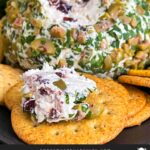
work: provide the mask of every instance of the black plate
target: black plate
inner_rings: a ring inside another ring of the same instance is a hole
[[[133,128],[124,129],[124,131],[116,138],[112,141],[111,140],[110,144],[150,144],[150,133],[149,135],[150,127],[150,118],[149,120],[145,122],[140,126],[132,127]],[[11,123],[10,115],[11,115],[10,111],[4,107],[1,107],[0,105],[0,142],[7,144],[24,144],[15,134],[12,128]],[[150,92],[148,88],[139,88],[144,91],[145,91],[150,94]]]
[[[111,144],[150,144],[150,133],[149,135],[150,127],[150,120],[148,120],[140,126],[135,127],[127,129],[124,130],[116,139],[111,142]],[[11,126],[10,113],[6,108],[2,107],[0,107],[0,141],[7,144],[25,144],[20,140],[18,139],[13,130]]]

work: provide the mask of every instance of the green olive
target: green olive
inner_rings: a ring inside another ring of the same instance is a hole
[[[77,39],[77,41],[81,44],[85,44],[86,40],[86,36],[84,32],[79,32]]]
[[[52,83],[59,88],[59,89],[64,90],[67,88],[66,83],[61,79]]]
[[[70,32],[72,39],[73,37],[73,41],[74,39],[76,42],[78,34],[78,30],[76,28],[72,28],[71,33]]]
[[[107,12],[103,14],[100,18],[100,20],[106,20],[110,18],[110,16]]]
[[[129,24],[131,22],[131,18],[125,15],[123,15],[118,18],[125,24]]]
[[[19,14],[19,9],[16,2],[14,1],[9,1],[9,3],[7,4],[9,4],[6,9],[7,16],[10,22],[12,22],[16,19]]]
[[[117,19],[118,17],[119,16],[124,14],[124,8],[122,3],[117,2],[117,3],[112,4],[109,8],[108,11],[109,15],[114,19]]]
[[[124,52],[124,57],[126,54],[129,58],[130,57],[134,56],[134,51],[130,49],[126,49]]]
[[[123,58],[123,53],[122,52],[118,52],[118,54],[116,58],[116,62],[120,62]]]
[[[115,51],[111,53],[111,57],[113,62],[116,63],[120,62],[123,58],[124,56],[123,55],[123,51],[118,49],[116,50]]]
[[[128,68],[130,68],[133,64],[132,60],[127,60],[125,63],[125,67]]]
[[[144,69],[145,65],[145,61],[143,61],[138,64],[138,69]]]
[[[31,19],[31,23],[34,27],[39,28],[43,27],[42,26],[42,22],[39,20],[35,19]]]
[[[130,23],[130,24],[133,28],[137,26],[137,20],[134,18],[133,17]]]
[[[135,56],[137,59],[141,59],[144,60],[145,58],[146,56],[147,58],[147,54],[143,51],[138,51]]]
[[[131,45],[138,45],[140,41],[140,37],[138,36],[136,37],[134,37],[128,40],[128,44]]]
[[[140,15],[144,15],[145,11],[140,5],[137,5],[136,9],[137,11]]]
[[[132,69],[138,69],[138,64],[142,61],[140,59],[134,58],[136,59],[132,60],[132,67],[131,65]]]
[[[32,42],[31,44],[31,48],[34,50],[38,50],[42,52],[50,55],[54,55],[56,51],[56,49],[52,42],[49,40],[42,38],[41,39],[37,39]]]
[[[52,37],[59,38],[63,38],[61,39],[65,38],[66,32],[64,29],[58,26],[55,26],[51,28],[50,33]]]
[[[67,66],[67,62],[66,59],[60,59],[58,63],[58,67],[66,67]]]
[[[107,55],[104,61],[104,69],[109,70],[111,69],[112,65],[112,60],[111,56],[108,55],[108,57]]]
[[[139,50],[143,50],[143,51],[150,47],[150,42],[145,42],[143,43],[138,45],[138,47],[141,49]]]

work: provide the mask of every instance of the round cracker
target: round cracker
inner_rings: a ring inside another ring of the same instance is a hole
[[[130,120],[127,120],[127,122],[126,127],[130,127],[140,125],[145,121],[150,118],[150,95],[146,94],[147,101],[146,105],[141,111],[131,118],[128,119]]]
[[[98,116],[90,119],[85,119],[81,121],[75,122],[62,122],[56,123],[51,124],[43,123],[35,127],[32,122],[28,113],[23,112],[21,107],[16,105],[13,109],[12,112],[11,116],[12,126],[15,132],[18,136],[21,139],[25,142],[29,144],[98,144],[103,144],[108,142],[113,139],[123,130],[126,120],[125,118],[126,114],[126,107],[123,99],[117,94],[113,92],[109,88],[105,89],[105,83],[103,79],[99,79],[95,77],[91,76],[90,78],[96,81],[97,82],[97,86],[101,91],[100,93],[96,92],[97,93],[94,92],[87,97],[89,98],[85,99],[90,103],[95,105],[94,106],[93,108],[96,107],[100,109],[103,109],[102,113]]]
[[[21,91],[21,87],[23,84],[24,83],[20,82],[18,83],[9,89],[6,93],[4,97],[4,102],[6,106],[9,110],[12,110],[13,106],[18,104],[18,106],[21,102],[17,100],[21,100],[22,95],[21,94],[20,89]]]
[[[0,81],[3,81],[3,87],[0,87],[1,88],[0,91],[0,105],[4,105],[4,96],[8,89],[17,83],[21,80],[20,75],[21,75],[20,72],[19,72],[13,68],[7,65],[0,64]]]
[[[129,94],[130,98],[129,99],[127,108],[128,112],[128,118],[132,117],[133,116],[143,109],[146,104],[146,99],[145,94],[144,92],[140,90],[135,87],[128,85],[124,85],[124,86],[127,90]]]
[[[4,77],[0,72],[0,105],[2,103],[1,100],[3,99],[4,95]]]
[[[128,75],[137,76],[146,77],[150,77],[150,70],[129,70],[128,73]]]
[[[122,85],[117,82],[115,82],[111,79],[105,79],[104,81],[107,86],[105,87],[107,91],[107,89],[111,89],[111,91],[115,93],[121,97],[122,97],[122,98],[127,106],[129,103],[129,97],[130,97],[128,92],[126,88]]]
[[[121,76],[118,78],[119,82],[124,83],[130,84],[133,85],[146,87],[150,87],[150,78],[143,77],[133,76],[132,76],[125,75]]]

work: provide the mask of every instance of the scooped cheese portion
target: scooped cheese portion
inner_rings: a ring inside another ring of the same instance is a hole
[[[96,23],[99,17],[103,14],[110,2],[108,3],[104,3],[103,1],[99,0],[54,0],[56,1],[52,0],[47,1],[45,0],[39,0],[41,4],[42,8],[42,14],[43,12],[44,16],[48,16],[47,17],[45,25],[47,26],[49,26],[52,24],[56,24],[60,25],[64,24],[66,26],[67,23],[69,27],[78,27],[80,24],[81,26],[88,25],[92,25]]]
[[[74,119],[80,120],[84,118],[90,113],[91,113],[90,109],[90,105],[84,101],[89,94],[93,91],[96,90],[96,83],[92,80],[88,79],[83,76],[79,75],[74,69],[64,68],[54,70],[52,66],[51,68],[48,64],[44,64],[43,69],[30,70],[24,73],[23,75],[24,85],[22,89],[23,98],[22,99],[22,104],[23,110],[32,113],[38,123],[45,121],[49,122],[49,123],[62,121],[65,120],[65,121],[70,120],[76,120]]]

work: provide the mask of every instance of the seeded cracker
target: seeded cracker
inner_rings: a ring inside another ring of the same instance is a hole
[[[132,76],[124,75],[122,76],[121,76],[118,78],[119,82],[124,83],[130,84],[133,85],[141,86],[146,87],[150,87],[150,78],[142,77]]]
[[[142,123],[143,122],[150,118],[150,95],[146,94],[147,102],[145,107],[138,113],[133,117],[131,118],[127,121],[127,125],[125,126],[130,127],[138,125],[141,125]]]
[[[49,124],[45,123],[41,124],[36,127],[34,126],[32,121],[31,121],[30,117],[27,113],[23,113],[20,106],[16,106],[13,108],[11,118],[12,122],[12,126],[17,136],[25,142],[29,144],[103,144],[108,142],[113,139],[123,130],[126,120],[125,118],[127,110],[123,99],[118,94],[113,92],[108,86],[106,91],[106,86],[107,86],[103,79],[99,79],[95,77],[91,76],[90,75],[90,79],[94,78],[92,79],[97,82],[97,87],[102,91],[99,93],[92,92],[86,100],[89,103],[93,103],[94,105],[94,109],[99,109],[103,110],[100,115],[97,116],[89,119],[85,119],[81,121],[77,122],[76,121],[72,122],[62,122],[55,124]],[[113,87],[113,83],[112,81],[112,85]]]

